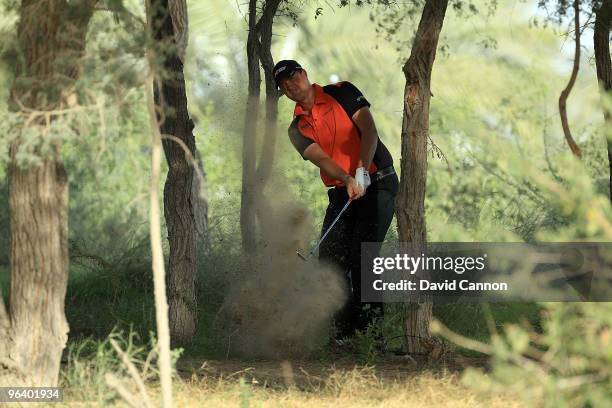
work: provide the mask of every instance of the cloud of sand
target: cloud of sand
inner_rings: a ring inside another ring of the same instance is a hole
[[[246,357],[278,358],[304,356],[317,349],[329,334],[332,316],[343,306],[347,296],[347,285],[340,273],[319,263],[315,256],[306,263],[296,255],[296,249],[307,248],[309,235],[312,227],[310,215],[304,205],[294,202],[282,202],[275,200],[261,216],[260,221],[262,243],[256,254],[251,256],[251,266],[229,291],[220,312],[220,316],[227,338],[228,354]]]

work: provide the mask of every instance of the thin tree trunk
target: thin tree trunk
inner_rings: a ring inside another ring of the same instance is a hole
[[[425,4],[415,37],[411,53],[403,68],[406,81],[404,96],[404,110],[402,127],[401,168],[401,180],[396,209],[400,242],[408,243],[416,251],[426,246],[426,230],[424,201],[426,188],[427,166],[427,142],[429,135],[429,116],[431,75],[439,37],[449,0],[427,0]],[[415,303],[406,304],[406,315],[405,330],[407,349],[409,353],[426,353],[422,340],[430,337],[429,323],[432,316],[432,304],[425,299]]]
[[[157,336],[157,344],[159,355],[158,360],[162,399],[162,407],[167,408],[172,408],[172,397],[171,362],[170,349],[170,333],[168,319],[168,307],[166,291],[165,272],[161,235],[159,200],[158,187],[160,175],[160,168],[162,144],[162,138],[158,127],[157,114],[155,110],[155,103],[151,95],[154,88],[154,75],[151,74],[147,82],[147,102],[152,132],[152,144],[150,194],[150,234],[152,257],[152,262],[156,316]]]
[[[249,91],[243,139],[243,183],[241,207],[241,228],[243,249],[249,252],[254,251],[256,245],[257,215],[261,220],[261,215],[269,205],[263,193],[263,189],[270,177],[273,164],[277,130],[278,100],[279,96],[272,73],[274,62],[271,54],[272,24],[281,0],[266,1],[261,17],[257,21],[256,10],[257,0],[249,0],[249,34],[247,40],[247,53],[249,84]],[[256,161],[257,122],[259,117],[259,102],[261,78],[260,69],[260,63],[264,70],[266,86],[266,118],[263,145],[258,163]]]
[[[255,28],[257,0],[249,0],[249,15],[248,19],[249,31],[247,39],[248,92],[243,139],[242,164],[242,184],[240,220],[243,251],[254,252],[256,244],[256,222],[254,188],[255,190],[256,150],[256,139],[257,121],[259,113],[260,75],[257,49],[258,45],[257,33]]]
[[[280,95],[275,83],[273,73],[274,62],[271,52],[271,47],[273,20],[281,0],[272,0],[267,2],[260,18],[256,25],[256,31],[260,40],[257,49],[258,57],[264,72],[266,97],[266,106],[265,131],[262,143],[263,143],[256,171],[255,178],[258,188],[255,195],[255,203],[257,218],[260,226],[263,221],[266,214],[270,214],[271,208],[271,204],[263,192],[264,187],[269,181],[272,171],[274,161],[277,132],[278,102]]]
[[[257,168],[256,179],[259,185],[264,186],[268,181],[271,174],[274,158],[277,130],[278,102],[280,94],[277,89],[273,74],[274,61],[271,52],[272,28],[274,18],[281,0],[272,0],[266,3],[266,6],[256,26],[256,30],[261,40],[257,49],[260,62],[264,72],[266,96],[266,123],[263,144],[266,147],[261,149],[261,153]]]
[[[169,258],[168,286],[169,317],[171,338],[174,345],[183,345],[191,342],[196,332],[197,316],[197,306],[195,282],[197,260],[196,239],[196,226],[192,197],[194,169],[188,158],[194,157],[195,147],[195,139],[193,133],[193,123],[189,117],[182,58],[184,52],[176,40],[185,37],[174,32],[176,27],[187,29],[186,5],[172,8],[175,12],[182,10],[183,14],[170,15],[170,4],[184,2],[184,0],[154,0],[152,4],[152,27],[158,55],[162,56],[163,64],[156,69],[156,78],[154,90],[156,108],[165,156],[168,163],[168,172],[164,188],[164,214],[167,226],[170,251]],[[185,21],[180,24],[173,24],[174,21]]]
[[[56,386],[58,382],[61,354],[65,346],[69,329],[64,310],[64,303],[68,278],[68,180],[61,156],[61,142],[53,142],[53,153],[41,157],[43,163],[27,167],[18,161],[23,142],[19,136],[10,146],[9,184],[11,293],[9,312],[0,301],[0,385]],[[79,73],[78,60],[84,50],[87,27],[93,12],[94,0],[68,5],[61,1],[40,1],[22,0],[18,36],[21,55],[17,69],[17,77],[11,90],[10,106],[18,111],[24,106],[30,112],[48,111],[48,122],[32,120],[28,130],[43,142],[44,128],[58,118],[52,111],[65,105],[60,92],[72,86]]]
[[[567,117],[567,99],[575,83],[579,69],[580,59],[580,34],[581,36],[579,17],[580,11],[579,4],[579,0],[574,0],[574,4],[575,40],[575,50],[573,67],[569,82],[563,91],[561,92],[558,103],[560,116],[563,130],[566,140],[573,154],[578,157],[582,155],[581,150],[572,137]]]
[[[610,46],[609,42],[612,19],[612,0],[603,0],[600,7],[596,10],[596,14],[594,32],[594,48],[597,76],[600,86],[600,93],[604,108],[604,114],[607,143],[610,177],[609,187],[610,189],[610,198],[612,202],[612,136],[611,132],[612,124],[612,112],[610,106],[612,102],[612,64],[610,54]]]

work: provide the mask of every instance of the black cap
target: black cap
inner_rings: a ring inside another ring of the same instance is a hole
[[[300,64],[293,60],[281,60],[274,66],[273,71],[274,79],[277,87],[280,87],[280,81],[282,78],[286,78],[290,76],[295,72],[303,69]]]

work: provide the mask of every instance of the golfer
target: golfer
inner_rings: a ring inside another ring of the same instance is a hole
[[[321,179],[328,190],[329,204],[326,211],[322,231],[326,230],[349,199],[353,200],[346,211],[321,245],[319,251],[319,260],[333,265],[346,277],[350,291],[347,303],[335,318],[336,340],[352,336],[356,330],[364,331],[376,316],[382,316],[382,303],[361,304],[361,242],[377,242],[379,250],[392,220],[394,212],[394,202],[399,186],[391,155],[379,138],[369,103],[360,90],[348,81],[324,86],[309,82],[308,73],[294,60],[282,60],[275,65],[273,72],[276,83],[284,95],[295,102],[294,118],[288,130],[290,141],[302,157],[319,167]]]

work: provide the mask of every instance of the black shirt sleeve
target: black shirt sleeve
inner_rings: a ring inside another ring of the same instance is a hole
[[[370,104],[358,88],[348,81],[345,81],[323,87],[324,92],[330,95],[337,100],[347,114],[349,118],[352,118],[353,114],[363,107],[370,107]],[[393,160],[391,155],[387,148],[379,138],[373,161],[379,169],[381,169],[393,165]]]
[[[343,108],[349,117],[352,118],[353,114],[363,107],[369,107],[371,106],[360,90],[351,83],[346,81],[335,84],[327,85],[323,87],[323,91],[335,98]]]
[[[298,124],[300,120],[300,116],[297,116],[292,122],[288,130],[289,139],[295,148],[297,150],[304,160],[308,160],[304,156],[304,152],[308,146],[315,142],[302,134],[298,127]]]

